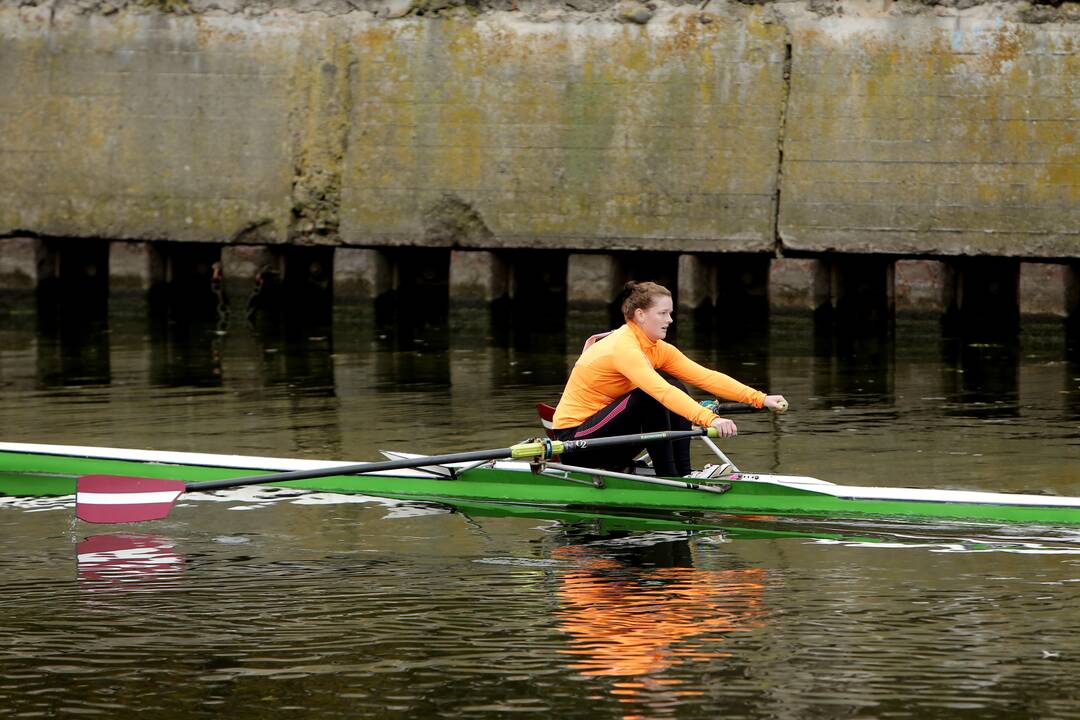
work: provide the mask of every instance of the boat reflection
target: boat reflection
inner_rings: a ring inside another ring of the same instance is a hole
[[[642,509],[589,508],[583,507],[564,508],[519,504],[441,499],[434,503],[472,518],[491,517],[499,518],[510,517],[531,518],[553,522],[568,539],[596,539],[612,534],[631,532],[666,533],[668,538],[687,538],[703,534],[730,539],[783,539],[788,538],[845,540],[853,538],[852,534],[826,530],[813,526],[788,528],[783,518],[772,516],[729,515],[710,513],[649,511]]]
[[[723,645],[731,634],[748,632],[764,625],[769,614],[763,599],[768,578],[765,569],[755,567],[714,570],[694,567],[690,539],[812,538],[822,535],[740,526],[736,518],[706,519],[669,514],[648,516],[618,514],[611,512],[579,512],[523,506],[454,502],[453,509],[473,517],[526,517],[554,521],[558,539],[572,543],[552,549],[551,557],[567,570],[558,574],[559,609],[554,612],[558,628],[570,638],[563,652],[569,656],[568,666],[586,678],[607,680],[609,693],[627,708],[625,718],[669,717],[692,696],[701,696],[700,683],[672,669],[729,656]],[[726,519],[734,520],[734,525],[719,524]]]

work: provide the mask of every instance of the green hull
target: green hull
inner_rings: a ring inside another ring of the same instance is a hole
[[[496,471],[471,471],[455,481],[424,481],[417,483],[402,480],[389,484],[376,478],[365,478],[366,482],[354,482],[359,478],[329,478],[329,483],[297,483],[292,486],[341,492],[354,492],[401,499],[462,500],[515,503],[585,509],[609,508],[720,513],[728,515],[834,517],[908,517],[1000,523],[1026,523],[1056,525],[1080,525],[1080,508],[1030,507],[975,503],[932,503],[923,501],[861,500],[844,499],[792,488],[749,482],[730,481],[731,490],[721,495],[677,488],[643,487],[631,481],[606,480],[607,487],[601,490],[521,473],[501,473],[496,477]],[[408,492],[403,492],[402,484],[409,482]]]
[[[729,491],[721,493],[646,484],[627,478],[605,477],[603,489],[588,484],[591,477],[574,475],[575,482],[513,469],[477,467],[461,473],[454,479],[419,476],[353,475],[294,481],[282,485],[294,488],[343,493],[354,493],[391,498],[456,502],[511,503],[571,509],[598,509],[705,512],[729,515],[839,517],[899,517],[1001,523],[1029,523],[1049,525],[1080,525],[1080,498],[1050,498],[992,493],[960,493],[872,488],[848,488],[825,483],[796,486],[751,480],[723,479]],[[31,452],[0,451],[0,494],[30,496],[74,494],[76,478],[87,473],[176,479],[191,482],[231,478],[286,469],[263,458],[232,458],[236,460],[266,461],[265,466],[217,467],[212,465],[150,462]],[[857,497],[858,492],[901,493],[900,497],[885,498]],[[853,497],[842,496],[852,490]]]

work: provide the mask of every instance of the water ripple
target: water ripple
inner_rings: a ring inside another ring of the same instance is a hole
[[[510,716],[626,718],[1080,718],[1076,640],[1080,633],[1080,535],[1046,528],[733,519],[726,530],[661,532],[607,531],[596,522],[464,515],[438,505],[264,488],[188,496],[168,519],[134,528],[89,528],[72,520],[72,498],[0,498],[0,703],[9,717],[437,718]],[[5,439],[35,441],[46,426],[55,442],[316,457],[373,457],[380,446],[432,452],[499,446],[537,432],[530,404],[557,396],[571,353],[534,354],[482,347],[416,356],[362,341],[363,353],[335,347],[331,375],[294,389],[260,353],[244,367],[273,375],[273,381],[231,380],[210,389],[147,382],[144,354],[112,354],[116,385],[41,391],[34,372],[2,389]],[[740,437],[724,447],[747,469],[804,473],[843,483],[1077,493],[1076,394],[1063,396],[1061,378],[1080,375],[1074,369],[1008,365],[1002,392],[979,392],[938,356],[872,373],[838,358],[777,355],[747,368],[797,401],[787,416],[740,416]],[[549,385],[529,383],[534,369]]]

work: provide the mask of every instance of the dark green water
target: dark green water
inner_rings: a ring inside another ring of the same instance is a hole
[[[0,704],[6,717],[263,717],[958,718],[1080,717],[1080,530],[794,523],[746,520],[728,530],[610,530],[590,518],[494,517],[433,505],[249,490],[195,498],[165,520],[126,529],[141,547],[110,561],[80,543],[121,530],[77,524],[68,500],[0,499]],[[376,322],[366,312],[336,313],[332,321],[230,326],[220,335],[214,323],[146,323],[136,317],[44,320],[32,311],[9,311],[0,327],[0,435],[7,440],[337,459],[370,459],[380,448],[432,452],[502,446],[538,433],[533,405],[555,399],[581,341],[604,325],[602,317],[578,316],[551,328],[515,317],[512,328],[489,324],[483,311],[411,327]],[[943,338],[933,325],[905,325],[888,334],[813,329],[809,321],[785,321],[750,329],[682,328],[678,344],[693,357],[790,399],[793,411],[781,417],[739,416],[741,436],[725,446],[743,469],[806,474],[841,483],[1080,494],[1080,361],[1058,333],[1000,338]]]

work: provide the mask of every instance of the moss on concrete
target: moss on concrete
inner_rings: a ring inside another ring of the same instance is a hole
[[[341,203],[341,171],[349,129],[350,93],[350,74],[354,61],[348,43],[335,33],[325,34],[313,29],[304,37],[303,50],[291,65],[289,83],[291,102],[289,121],[294,170],[291,200],[289,238],[292,242],[330,244],[339,243],[339,214]]]
[[[727,2],[485,2],[313,0],[284,4],[243,0],[0,1],[1,116],[0,234],[21,230],[50,235],[260,243],[382,244],[764,251],[773,249],[779,212],[780,238],[790,247],[814,250],[1079,255],[1080,157],[1074,78],[1080,75],[1076,2],[1049,6],[1037,25],[1017,20],[1038,9],[1025,2],[963,9],[899,1],[873,10],[857,2],[744,4]]]

